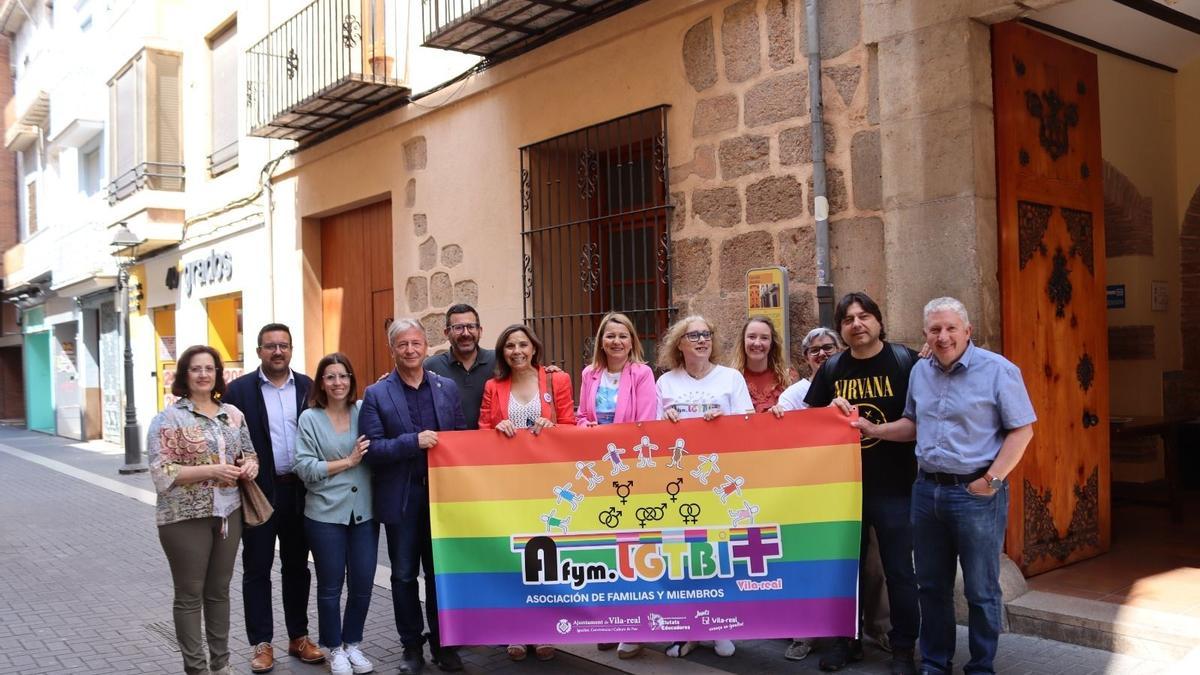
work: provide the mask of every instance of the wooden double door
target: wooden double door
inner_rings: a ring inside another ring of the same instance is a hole
[[[386,338],[386,330],[394,316],[391,202],[387,200],[321,219],[321,267],[324,353],[339,351],[348,356],[355,370],[360,397],[364,388],[393,367]]]
[[[993,27],[993,63],[1000,242],[1000,273],[1004,352],[1021,370],[1038,416],[1034,438],[1020,466],[1010,475],[1011,499],[1006,552],[1028,576],[1103,553],[1110,545],[1109,399],[1102,174],[1096,56],[1016,22]]]

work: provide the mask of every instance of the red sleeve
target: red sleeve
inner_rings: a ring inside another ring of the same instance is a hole
[[[502,412],[495,401],[498,389],[496,379],[490,379],[486,381],[481,406],[478,422],[479,429],[492,429],[500,420],[496,417]]]
[[[551,382],[554,389],[554,402],[556,407],[557,423],[572,425],[576,423],[570,378],[566,372],[561,372],[551,375]]]

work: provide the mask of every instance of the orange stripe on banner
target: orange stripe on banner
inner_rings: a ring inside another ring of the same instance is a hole
[[[700,486],[690,472],[699,468],[699,458],[685,454],[681,459],[682,470],[668,465],[672,460],[672,453],[661,448],[652,456],[655,466],[638,468],[636,457],[628,461],[629,470],[613,477],[610,464],[597,458],[587,460],[593,466],[580,466],[575,462],[557,462],[532,465],[495,465],[487,467],[441,467],[431,469],[432,500],[438,503],[530,499],[550,496],[550,488],[561,486],[566,490],[587,495],[589,481],[605,494],[612,495],[612,481],[634,481],[638,485],[653,486],[655,492],[682,476],[681,493],[716,488],[726,483],[727,474],[735,479],[743,478],[746,487],[769,488],[858,481],[860,450],[858,443],[849,445],[743,452],[718,461],[719,470],[706,477],[708,486]]]
[[[860,441],[858,432],[849,426],[848,419],[834,408],[820,408],[789,412],[779,419],[768,413],[724,416],[711,421],[687,420],[676,423],[664,421],[609,425],[586,428],[563,425],[550,429],[537,437],[524,430],[510,439],[493,430],[440,433],[438,444],[427,453],[430,467],[517,465],[572,462],[585,458],[589,460],[603,456],[609,443],[626,450],[624,459],[636,461],[635,447],[645,435],[664,452],[682,437],[689,454],[732,453],[856,444]]]

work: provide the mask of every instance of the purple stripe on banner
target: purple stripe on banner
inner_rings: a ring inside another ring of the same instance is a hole
[[[720,601],[671,604],[610,605],[603,608],[584,603],[563,607],[533,607],[502,609],[443,610],[438,613],[442,644],[463,645],[587,643],[594,642],[668,642],[677,640],[752,639],[855,634],[857,602],[853,597],[798,600],[762,601]]]

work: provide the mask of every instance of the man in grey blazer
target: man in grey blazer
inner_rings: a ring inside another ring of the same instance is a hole
[[[375,518],[383,525],[391,566],[392,593],[397,629],[404,649],[399,673],[418,674],[425,665],[423,646],[425,641],[419,596],[418,575],[422,567],[425,571],[425,618],[428,622],[431,659],[444,671],[458,671],[464,668],[455,648],[440,645],[430,526],[427,452],[436,452],[439,431],[465,430],[466,426],[457,387],[453,381],[423,368],[428,346],[423,327],[416,319],[405,318],[394,321],[388,328],[388,341],[396,367],[388,376],[366,389],[359,421],[361,433],[370,438],[370,452],[363,457],[372,468]]]

